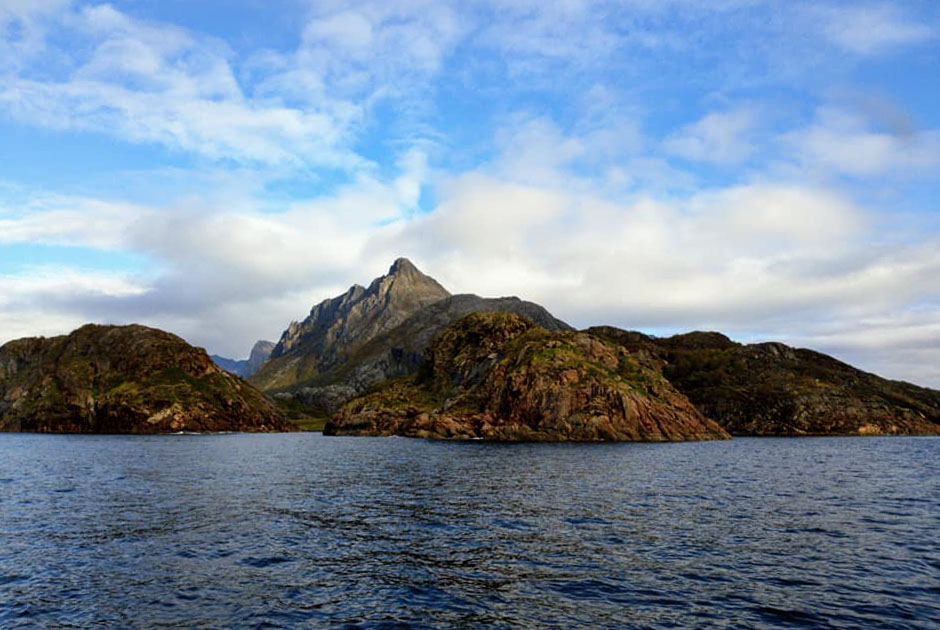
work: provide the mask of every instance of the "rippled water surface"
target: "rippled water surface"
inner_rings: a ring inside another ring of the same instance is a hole
[[[713,443],[578,445],[524,445],[434,442],[392,438],[341,438],[296,435],[132,436],[0,435],[0,628],[899,628],[940,628],[940,438],[745,439]]]

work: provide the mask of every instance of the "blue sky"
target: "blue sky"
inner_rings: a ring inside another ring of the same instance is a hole
[[[0,342],[20,336],[63,333],[86,321],[140,322],[166,328],[216,353],[243,357],[257,338],[277,338],[289,321],[302,318],[313,303],[383,273],[395,256],[406,255],[452,290],[534,299],[577,326],[607,323],[659,333],[716,328],[742,340],[776,339],[817,348],[888,376],[940,387],[940,6],[935,2],[807,2],[766,0],[478,1],[138,1],[0,0]]]

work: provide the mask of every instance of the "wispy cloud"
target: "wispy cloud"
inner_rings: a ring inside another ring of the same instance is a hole
[[[366,165],[367,161],[350,149],[351,131],[361,112],[350,102],[325,99],[302,108],[287,106],[280,98],[252,98],[238,82],[228,58],[231,53],[221,41],[197,37],[176,26],[139,22],[105,4],[73,10],[65,9],[52,27],[60,36],[64,31],[89,42],[86,55],[68,54],[70,64],[59,79],[45,76],[44,68],[23,68],[7,77],[0,91],[0,106],[16,119],[52,129],[92,131],[116,135],[131,142],[161,144],[170,148],[200,154],[214,160],[352,169]],[[45,51],[57,55],[52,41],[45,41]]]
[[[863,55],[879,54],[907,46],[920,44],[935,38],[938,33],[933,27],[917,21],[912,16],[905,14],[903,7],[895,3],[853,5],[842,7],[817,8],[813,12],[825,34],[833,44],[851,53]]]
[[[906,125],[890,124],[887,128],[877,129],[864,116],[831,106],[819,108],[812,124],[805,128],[788,132],[783,138],[799,160],[810,167],[827,169],[854,176],[866,176],[890,174],[914,177],[921,175],[932,176],[940,165],[940,130],[918,130]]]
[[[753,135],[758,127],[758,115],[754,108],[743,106],[731,111],[711,112],[698,121],[680,129],[665,139],[664,146],[667,152],[695,161],[722,163],[737,163],[745,160],[756,152]]]

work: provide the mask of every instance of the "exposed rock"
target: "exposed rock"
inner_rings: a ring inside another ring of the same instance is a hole
[[[218,365],[227,371],[243,378],[248,378],[255,374],[264,362],[268,359],[276,344],[269,341],[259,340],[254,345],[248,358],[241,360],[235,360],[215,355],[210,355],[210,358]]]
[[[320,410],[334,410],[339,408],[359,393],[350,386],[334,384],[320,387],[303,387],[292,394],[286,393],[277,395],[292,396],[307,406]]]
[[[90,433],[156,433],[186,431],[284,431],[293,429],[266,397],[246,382],[217,367],[202,349],[194,348],[175,335],[142,326],[108,326],[86,325],[66,336],[50,338],[28,338],[9,342],[0,348],[0,431],[15,431]]]
[[[739,344],[718,333],[692,333],[666,338],[658,338],[610,327],[594,327],[587,332],[622,345],[648,367],[657,369],[704,413],[735,435],[807,435],[940,434],[940,392],[897,381],[892,381],[864,372],[824,354],[804,349],[796,349],[779,343]]]
[[[319,407],[328,413],[336,412],[342,404],[363,393],[374,384],[415,373],[423,365],[425,352],[436,335],[461,318],[473,312],[493,312],[514,313],[525,316],[536,324],[551,331],[574,330],[569,325],[555,318],[541,306],[515,297],[485,298],[470,294],[463,294],[450,297],[423,308],[397,327],[375,338],[349,357],[346,363],[318,377],[315,382],[319,384],[339,385],[348,393],[345,398],[333,396],[327,405]]]
[[[374,280],[367,289],[356,284],[344,294],[317,304],[304,321],[291,323],[273,350],[269,359],[253,377],[251,381],[263,390],[282,390],[308,383],[318,376],[339,366],[354,352],[376,336],[393,328],[423,307],[448,297],[449,293],[432,278],[423,274],[406,258],[398,258],[390,268],[388,274]]]
[[[593,441],[610,440],[653,441],[727,438],[725,431],[704,416],[657,372],[642,366],[625,349],[588,334],[569,331],[549,331],[516,314],[495,312],[469,314],[441,333],[426,352],[427,360],[418,375],[395,380],[347,404],[327,425],[324,433],[339,435],[399,435],[441,438],[479,438],[495,440]]]
[[[462,317],[473,312],[513,312],[524,315],[548,330],[574,330],[538,305],[515,297],[485,298],[470,294],[450,296],[437,282],[421,273],[407,259],[399,259],[392,266],[388,275],[373,281],[368,290],[354,285],[345,295],[318,304],[304,323],[291,325],[284,334],[270,361],[251,381],[268,392],[289,393],[314,413],[328,415],[376,383],[415,373],[423,363],[424,353],[434,336]]]

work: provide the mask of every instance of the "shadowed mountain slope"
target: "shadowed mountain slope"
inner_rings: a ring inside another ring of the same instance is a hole
[[[373,281],[368,290],[355,285],[345,294],[318,304],[304,322],[289,326],[269,360],[251,381],[279,398],[297,401],[319,414],[330,414],[375,383],[414,373],[422,364],[424,353],[435,336],[461,317],[473,312],[511,312],[521,314],[549,330],[573,330],[539,305],[515,297],[485,298],[470,294],[451,295],[435,281],[419,271],[406,259],[397,259],[387,275]]]

